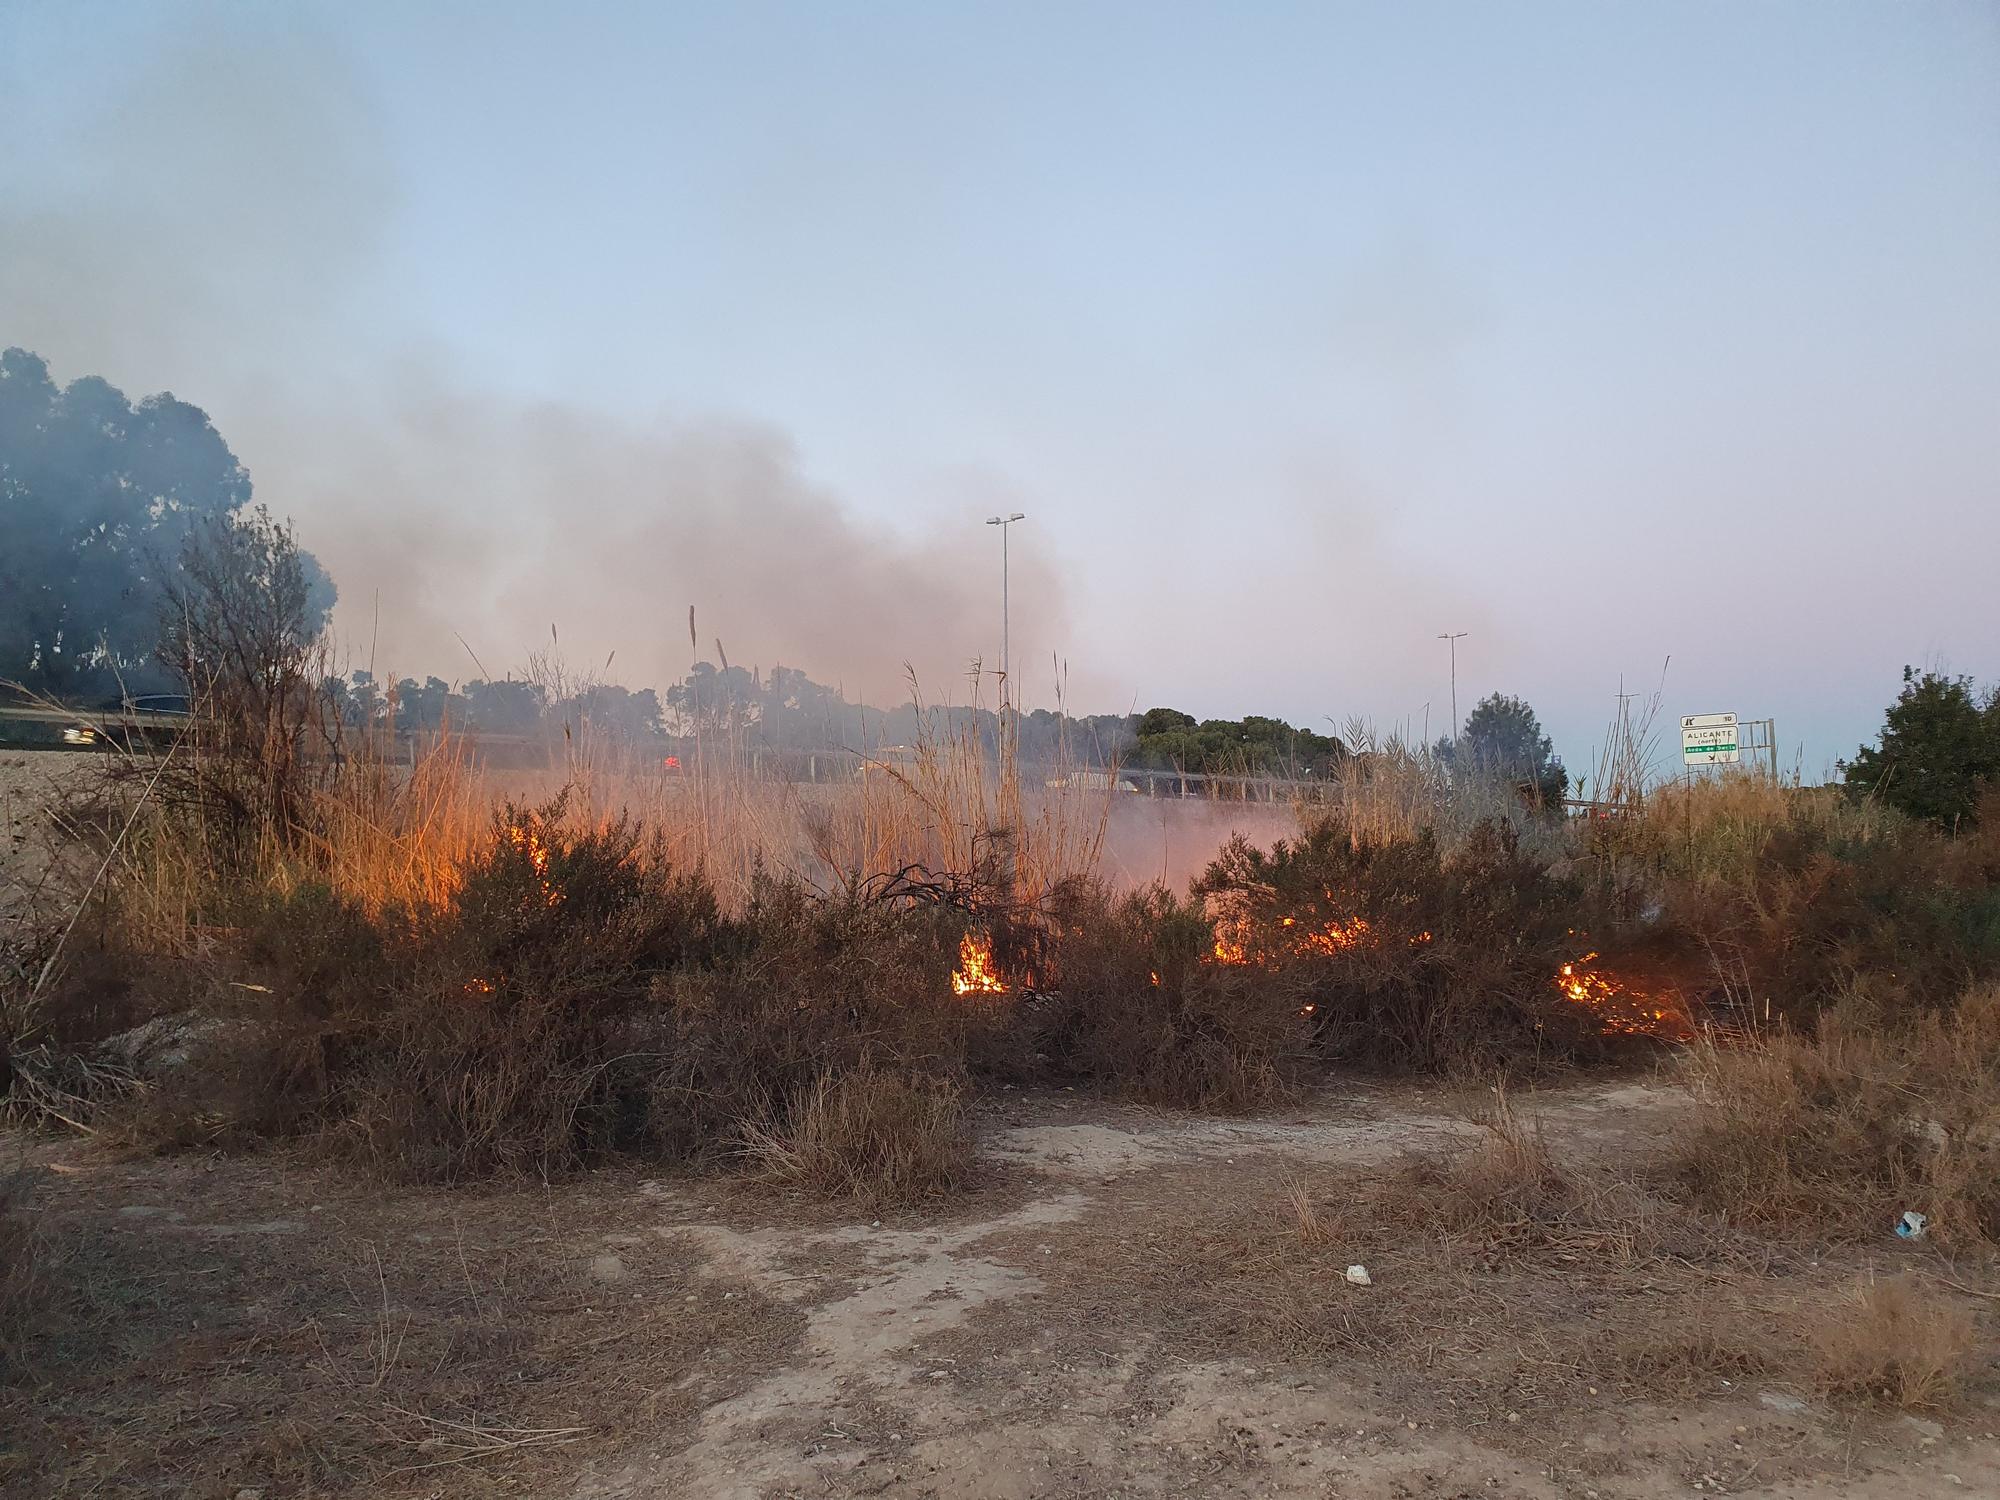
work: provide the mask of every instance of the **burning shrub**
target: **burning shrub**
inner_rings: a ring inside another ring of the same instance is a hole
[[[1214,930],[1204,911],[1157,887],[1114,902],[1099,896],[1066,916],[1056,952],[1057,984],[1054,993],[1039,997],[1019,1017],[1024,1043],[1055,1071],[1148,1101],[1197,1108],[1246,1108],[1283,1093],[1295,1082],[1311,1029],[1295,976],[1213,963]]]
[[[1889,1027],[1857,1018],[1854,1009],[1830,1011],[1812,1038],[1783,1033],[1763,1043],[1726,1050],[1708,1044],[1694,1050],[1687,1065],[1699,1110],[1680,1146],[1675,1175],[1695,1200],[1755,1220],[1805,1223],[1817,1231],[1877,1238],[1908,1208],[1927,1214],[1933,1236],[1946,1243],[2000,1242],[2000,988],[1972,992],[1947,1014],[1920,1014]]]
[[[406,966],[379,1013],[362,1018],[365,1057],[346,1093],[343,1124],[361,1152],[378,1165],[424,1177],[457,1177],[507,1168],[549,1172],[641,1138],[648,1115],[660,1023],[652,998],[653,979],[680,966],[711,961],[733,936],[705,879],[672,870],[660,849],[624,819],[569,834],[560,799],[539,811],[509,806],[498,816],[489,849],[467,869],[460,890],[444,914],[416,922]]]
[[[1594,1047],[1601,1029],[1586,1006],[1568,1003],[1556,976],[1576,955],[1580,891],[1522,848],[1510,823],[1483,822],[1449,855],[1430,834],[1384,842],[1360,841],[1339,821],[1325,820],[1264,852],[1238,837],[1227,846],[1194,887],[1217,918],[1216,959],[1290,981],[1321,1048],[1330,1055],[1427,1070],[1573,1053]]]
[[[450,1180],[505,1170],[552,1172],[641,1138],[649,1115],[649,1057],[659,1025],[652,998],[653,979],[677,966],[712,962],[735,936],[704,879],[681,873],[627,820],[572,830],[560,799],[538,810],[507,806],[442,909],[368,911],[316,883],[248,899],[238,914],[235,960],[246,980],[229,982],[177,1076],[149,1092],[130,1129],[170,1144],[244,1134],[324,1133],[387,1176]]]

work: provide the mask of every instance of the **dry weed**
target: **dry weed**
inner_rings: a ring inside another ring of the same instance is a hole
[[[1697,1112],[1679,1143],[1675,1169],[1682,1187],[1699,1203],[1772,1225],[1823,1234],[1872,1238],[1887,1234],[1907,1208],[1927,1215],[1933,1237],[1948,1245],[1981,1245],[2000,1240],[2000,989],[1989,987],[1966,995],[1949,1013],[1892,1022],[1837,1011],[1828,1015],[1812,1038],[1783,1032],[1759,1044],[1730,1048],[1705,1043],[1689,1053],[1685,1065]]]
[[[1309,1185],[1304,1179],[1296,1174],[1288,1174],[1283,1183],[1284,1196],[1299,1240],[1305,1245],[1315,1247],[1329,1245],[1333,1238],[1331,1226],[1313,1199]]]
[[[960,1087],[950,1081],[866,1067],[851,1072],[821,1075],[781,1126],[747,1128],[745,1150],[759,1174],[827,1196],[853,1198],[872,1203],[905,1202],[950,1191],[960,1185],[970,1172],[973,1154]]]
[[[0,1372],[12,1366],[21,1331],[21,1325],[34,1295],[42,1240],[28,1212],[29,1176],[23,1169],[0,1172]]]
[[[276,1225],[268,1235],[193,1234],[119,1217],[131,1181],[103,1171],[50,1179],[41,1194],[67,1225],[61,1274],[47,1278],[21,1342],[25,1379],[0,1380],[0,1494],[125,1494],[374,1496],[559,1492],[576,1480],[572,1436],[623,1445],[637,1431],[654,1444],[674,1444],[702,1407],[740,1391],[796,1339],[802,1315],[747,1287],[726,1297],[699,1273],[700,1256],[653,1234],[630,1181],[571,1190],[556,1207],[537,1189],[469,1195],[398,1192],[319,1179],[311,1230],[281,1227],[300,1204],[296,1162],[276,1171],[239,1159],[212,1173],[153,1163],[145,1180],[172,1188],[193,1219]],[[600,1268],[608,1232],[624,1231],[609,1271]]]
[[[1828,1395],[1858,1397],[1904,1409],[1934,1408],[1951,1404],[1974,1364],[1975,1326],[1964,1306],[1908,1273],[1863,1283],[1843,1299],[1817,1300],[1802,1312],[1814,1386]]]

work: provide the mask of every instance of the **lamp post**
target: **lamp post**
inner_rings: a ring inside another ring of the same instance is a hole
[[[1442,633],[1437,637],[1448,641],[1451,654],[1451,694],[1452,728],[1451,743],[1455,752],[1457,735],[1460,727],[1456,706],[1455,653],[1457,640],[1466,636],[1468,632],[1461,631],[1454,633]]]
[[[1003,568],[1003,622],[1001,706],[1006,706],[1010,684],[1009,625],[1008,530],[1012,523],[1024,520],[1024,513],[1013,513],[1008,515],[988,518],[986,524],[999,527],[1002,538]]]

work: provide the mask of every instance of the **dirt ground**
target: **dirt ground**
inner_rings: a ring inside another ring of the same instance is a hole
[[[0,748],[0,920],[9,919],[37,882],[45,865],[49,842],[45,832],[48,809],[87,777],[93,767],[102,765],[101,757],[87,752],[23,752]]]
[[[1525,1270],[1491,1261],[1447,1267],[1395,1225],[1340,1225],[1343,1189],[1404,1156],[1476,1135],[1461,1097],[1433,1087],[1345,1084],[1293,1109],[1247,1119],[1196,1119],[1057,1096],[996,1095],[982,1104],[982,1174],[974,1191],[928,1209],[855,1212],[741,1182],[603,1173],[578,1182],[501,1190],[387,1190],[282,1156],[121,1159],[78,1140],[16,1140],[44,1247],[29,1325],[0,1394],[0,1485],[8,1495],[526,1495],[602,1500],[624,1497],[1407,1497],[1873,1496],[2000,1495],[2000,1394],[1990,1364],[1967,1402],[1920,1418],[1826,1401],[1755,1361],[1694,1366],[1678,1388],[1631,1376],[1672,1362],[1596,1360],[1574,1336],[1652,1297],[1669,1311],[1724,1293],[1724,1277],[1698,1250],[1599,1275],[1588,1247]],[[1545,1090],[1520,1103],[1567,1152],[1639,1151],[1672,1121],[1677,1091],[1629,1079]],[[1245,1277],[1241,1256],[1296,1235],[1282,1205],[1303,1180],[1332,1207],[1331,1244]],[[1828,1268],[1806,1249],[1750,1269],[1751,1281],[1815,1287]],[[1347,1284],[1348,1236],[1367,1254],[1371,1286]],[[1912,1253],[1889,1238],[1877,1270]]]

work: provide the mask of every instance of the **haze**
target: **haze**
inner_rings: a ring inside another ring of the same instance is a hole
[[[2000,496],[2000,11],[1980,5],[825,6],[114,5],[11,2],[0,14],[0,341],[39,351],[60,380],[101,373],[132,395],[166,389],[201,406],[342,587],[336,623],[353,659],[458,678],[517,664],[557,626],[570,656],[638,686],[686,671],[688,605],[738,663],[791,664],[878,702],[898,695],[906,661],[934,693],[964,698],[966,663],[999,656],[999,551],[987,514],[1025,511],[1013,534],[1013,655],[1025,702],[1094,711],[1152,706],[1444,730],[1449,690],[1441,631],[1460,631],[1459,709],[1493,688],[1529,698],[1574,766],[1585,767],[1620,690],[1666,684],[1666,711],[1775,716],[1786,762],[1814,776],[1876,729],[1905,662],[2000,673]]]

